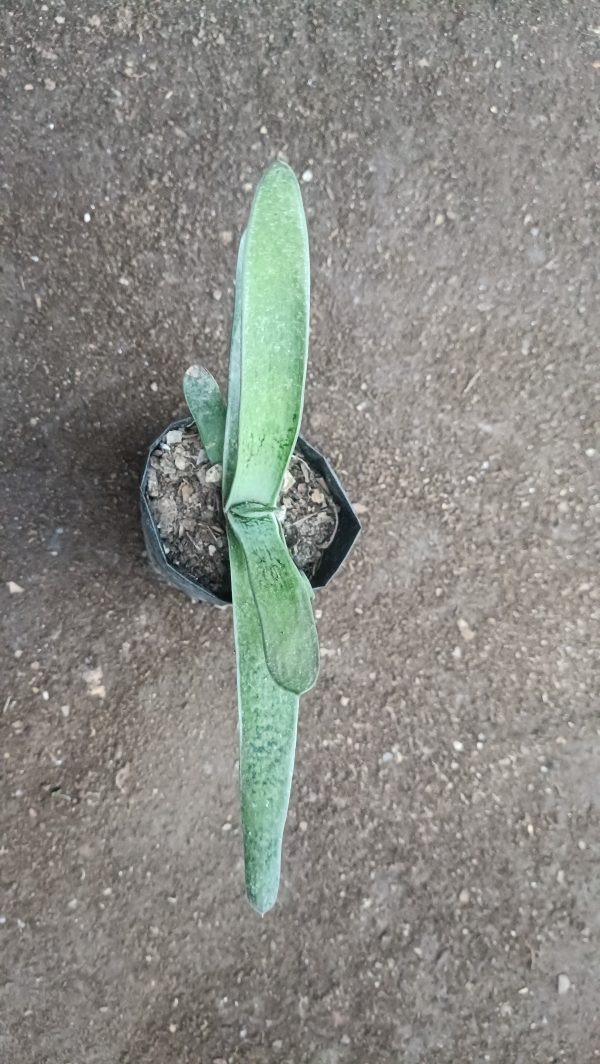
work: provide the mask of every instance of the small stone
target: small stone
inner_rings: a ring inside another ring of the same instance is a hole
[[[233,241],[233,232],[229,230],[225,230],[221,232],[220,237],[221,241],[225,246],[229,246]]]
[[[559,869],[556,874],[556,880],[559,885],[563,885],[565,882],[565,874],[564,870],[560,869]]]
[[[83,214],[83,219],[84,223],[89,224],[91,221],[91,215],[88,211]]]
[[[126,762],[117,772],[115,776],[115,785],[120,791],[124,790],[130,775],[130,764]]]
[[[60,710],[60,711],[62,715],[66,720],[69,716],[70,714],[70,706],[67,704],[63,704],[65,705],[61,705]]]
[[[148,474],[147,486],[148,494],[152,497],[157,497],[159,493],[158,478],[155,469],[151,468]]]
[[[475,632],[464,618],[459,618],[457,621],[457,625],[460,633],[465,642],[470,642],[474,640],[475,636]]]
[[[44,78],[44,87],[49,91],[53,91],[56,87],[56,83],[53,79],[49,78]]]
[[[158,383],[154,381],[150,384],[150,388],[152,392],[157,392],[158,390]]]
[[[295,483],[294,478],[289,469],[286,469],[283,482],[283,493],[286,494],[294,487]]]
[[[341,696],[340,699],[340,705],[345,708],[349,705],[350,699],[346,696]]]
[[[99,28],[101,25],[101,20],[99,15],[92,15],[89,20],[89,25],[94,28]]]
[[[104,699],[106,695],[105,687],[102,682],[103,676],[103,671],[101,667],[84,670],[83,674],[83,678],[88,688],[88,694],[92,697]]]
[[[435,222],[434,223],[436,227],[442,226],[445,222],[445,218],[443,214],[442,213],[438,213],[435,218]]]
[[[316,489],[311,492],[310,496],[311,500],[317,504],[323,504],[325,501],[325,497],[322,491]]]
[[[181,443],[182,441],[183,434],[182,430],[178,429],[176,430],[171,430],[167,432],[165,437],[165,441],[169,447],[171,447]]]
[[[220,464],[216,464],[208,468],[205,475],[206,483],[211,484],[220,484],[222,481],[222,467]]]
[[[308,183],[312,182],[313,178],[313,173],[311,169],[307,168],[302,174],[301,178],[304,183]]]
[[[571,987],[571,982],[568,976],[564,973],[559,973],[557,981],[557,989],[560,996],[567,994]]]
[[[464,887],[459,894],[459,901],[461,905],[467,905],[470,900],[470,895],[469,891]]]
[[[213,544],[209,544],[208,548],[208,552],[211,557],[213,557],[216,553],[216,546]]]
[[[169,497],[163,497],[158,499],[155,505],[155,512],[162,534],[168,534],[175,526],[178,516],[177,506],[175,500]]]
[[[174,463],[176,470],[182,471],[186,469],[188,465],[187,458],[180,454],[177,454],[174,459]]]
[[[220,301],[222,297],[222,293],[220,289],[215,289],[212,293],[212,297],[214,301],[218,302]]]
[[[7,581],[7,587],[10,595],[21,594],[24,592],[24,588],[17,583],[13,581]]]
[[[387,764],[393,761],[393,755],[391,751],[387,751],[382,754],[381,760],[383,764]]]
[[[459,740],[454,740],[452,745],[453,745],[454,750],[457,752],[462,752],[464,749],[464,744]]]
[[[364,504],[358,503],[353,505],[354,510],[357,515],[363,515],[368,513],[368,507]]]

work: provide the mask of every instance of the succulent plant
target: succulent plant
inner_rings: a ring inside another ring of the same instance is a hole
[[[193,366],[184,377],[184,394],[210,462],[223,464],[222,493],[229,548],[237,670],[240,746],[240,789],[246,889],[249,902],[262,914],[273,906],[278,894],[282,843],[292,780],[300,695],[314,685],[320,664],[310,582],[293,562],[278,521],[278,502],[284,476],[298,436],[302,412],[307,360],[310,288],[308,238],[300,188],[291,168],[278,161],[265,172],[256,190],[247,228],[241,239],[237,264],[227,406],[214,379],[206,369]]]

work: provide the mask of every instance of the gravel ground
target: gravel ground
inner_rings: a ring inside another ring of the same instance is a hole
[[[599,11],[596,3],[520,2],[245,3],[132,0],[5,0],[1,9],[2,177],[1,319],[2,353],[2,784],[0,858],[0,1057],[4,1064],[585,1064],[600,1059],[597,1012],[600,995],[599,538],[598,198]],[[330,456],[362,511],[366,530],[349,566],[317,601],[324,662],[320,682],[303,704],[280,904],[262,921],[244,903],[236,784],[236,718],[231,613],[194,605],[156,583],[143,558],[135,490],[145,446],[181,408],[181,373],[198,360],[225,377],[235,246],[259,172],[280,151],[303,177],[314,277],[311,360],[303,432]]]

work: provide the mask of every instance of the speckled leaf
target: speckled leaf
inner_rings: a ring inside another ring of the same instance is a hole
[[[279,885],[282,843],[290,793],[295,751],[299,698],[275,683],[265,663],[261,626],[247,571],[244,553],[230,524],[228,528],[238,682],[238,697],[240,744],[240,788],[246,888],[249,901],[258,912],[264,913],[275,904]]]
[[[225,509],[247,502],[275,505],[300,426],[307,356],[310,282],[307,229],[299,185],[292,170],[279,161],[271,166],[259,183],[254,198],[243,250],[243,268],[238,272],[236,306],[240,335],[239,394],[233,397],[230,391],[225,463],[228,470]],[[238,376],[232,359],[232,375]]]
[[[245,558],[251,589],[260,618],[266,663],[274,680],[287,690],[300,694],[311,688],[315,683],[319,667],[319,647],[312,607],[312,589],[306,577],[297,568],[289,552],[273,512],[255,509],[251,505],[228,511],[228,520],[240,543]]]
[[[210,462],[222,464],[224,443],[226,407],[217,382],[207,369],[198,365],[194,365],[188,369],[184,376],[184,393],[187,404],[193,417],[203,446],[207,453]]]

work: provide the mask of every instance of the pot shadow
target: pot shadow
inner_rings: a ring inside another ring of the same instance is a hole
[[[33,565],[47,550],[96,577],[102,571],[119,567],[127,576],[140,575],[147,569],[139,511],[139,484],[148,446],[169,418],[149,418],[147,408],[138,417],[130,407],[122,418],[116,410],[109,428],[101,427],[82,416],[70,424],[40,425],[11,441],[10,454],[4,454],[4,513],[7,525],[15,531],[9,548],[17,553],[22,551],[23,535],[27,539],[30,561]]]

